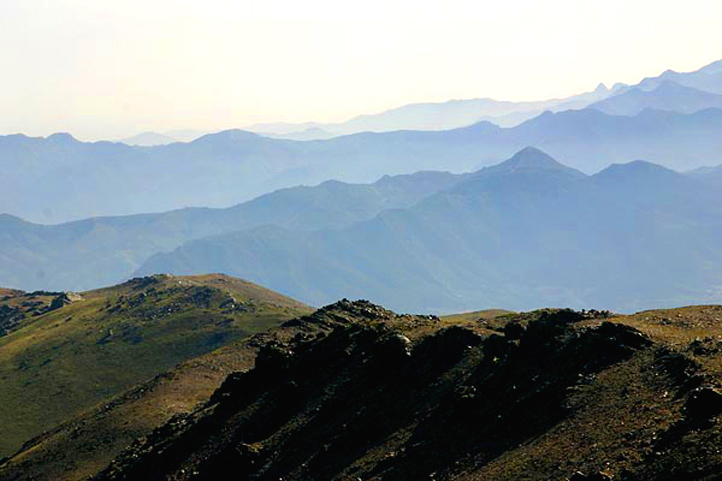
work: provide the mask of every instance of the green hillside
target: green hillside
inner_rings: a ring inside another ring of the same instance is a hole
[[[0,304],[13,310],[20,306],[27,310],[0,341],[0,427],[0,456],[7,456],[19,448],[22,443],[61,422],[77,416],[79,412],[158,374],[185,360],[201,355],[309,311],[305,305],[247,282],[219,275],[189,277],[157,276],[133,279],[119,286],[71,295],[59,293],[6,293]]]

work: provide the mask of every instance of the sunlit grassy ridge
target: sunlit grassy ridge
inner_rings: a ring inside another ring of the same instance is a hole
[[[0,455],[8,455],[33,436],[77,415],[80,411],[154,376],[185,360],[197,357],[310,310],[304,305],[250,283],[219,275],[187,277],[157,276],[132,280],[118,286],[82,293],[79,300],[35,317],[24,318],[19,328],[0,338],[0,396]]]

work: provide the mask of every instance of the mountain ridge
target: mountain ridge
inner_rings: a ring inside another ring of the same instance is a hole
[[[722,410],[722,396],[713,378],[719,370],[719,350],[709,351],[715,337],[694,338],[700,328],[712,335],[719,332],[719,305],[642,312],[624,317],[601,311],[542,310],[473,321],[462,326],[442,319],[396,316],[366,302],[343,303],[356,307],[344,316],[349,323],[322,337],[269,345],[259,353],[253,369],[229,376],[220,388],[194,412],[171,421],[129,447],[93,479],[100,481],[136,478],[221,479],[231,470],[244,479],[349,479],[395,480],[430,479],[469,481],[484,479],[582,480],[712,479],[722,466],[722,456],[705,446],[716,444],[722,435],[716,420]]]
[[[667,110],[687,114],[711,108],[722,108],[722,95],[712,93],[679,84],[669,80],[664,80],[652,90],[645,90],[640,87],[634,87],[623,93],[611,96],[598,102],[592,104],[587,108],[596,109],[611,115],[635,115],[646,109]]]
[[[0,350],[0,375],[2,379],[0,415],[4,433],[0,443],[0,454],[6,456],[18,449],[23,442],[99,403],[167,370],[178,363],[210,352],[312,310],[306,305],[248,282],[222,275],[179,277],[159,275],[132,279],[120,285],[81,293],[67,293],[40,291],[28,293],[18,292],[0,300],[3,321],[7,312],[16,313],[10,324],[0,323]]]
[[[249,278],[317,306],[343,294],[367,298],[400,311],[443,312],[473,309],[473,305],[504,305],[519,311],[540,305],[605,305],[619,311],[636,310],[666,302],[682,304],[686,301],[705,302],[719,298],[707,288],[717,282],[714,265],[722,260],[713,239],[722,233],[722,216],[719,192],[687,176],[647,163],[636,163],[591,177],[569,169],[520,171],[486,169],[428,197],[410,208],[384,211],[376,217],[341,229],[300,233],[282,229],[236,232],[189,242],[169,253],[153,255],[136,273],[161,272],[192,273],[225,268],[234,275]],[[615,272],[624,272],[629,285],[645,285],[645,290],[625,291],[620,283],[611,282]],[[666,178],[661,189],[639,169],[646,166]],[[671,254],[687,243],[693,246],[682,255]],[[686,277],[686,287],[675,281]],[[693,252],[707,252],[703,258]]]
[[[302,184],[316,184],[332,178],[346,182],[370,183],[387,174],[401,174],[424,170],[443,170],[457,173],[468,172],[502,161],[529,144],[546,151],[564,163],[587,173],[598,171],[610,163],[642,158],[680,170],[689,170],[713,162],[722,148],[722,142],[717,134],[722,124],[722,109],[708,109],[688,115],[645,110],[633,117],[609,116],[590,109],[543,114],[514,128],[500,128],[489,123],[477,123],[469,127],[445,131],[404,131],[356,134],[323,140],[299,141],[271,139],[240,131],[209,135],[190,143],[178,143],[155,147],[135,147],[109,142],[85,143],[59,143],[37,138],[0,139],[0,161],[6,165],[5,175],[0,180],[0,210],[32,221],[46,223],[111,214],[165,211],[195,205],[222,207],[238,203],[277,189]]]

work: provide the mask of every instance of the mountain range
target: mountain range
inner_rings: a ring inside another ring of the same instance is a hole
[[[632,85],[618,84],[562,99],[514,103],[486,98],[417,103],[336,123],[265,123],[243,130],[146,132],[118,141],[83,142],[64,132],[43,137],[0,135],[0,481],[226,480],[441,481],[515,480],[590,481],[722,480],[722,220],[722,60],[690,73],[667,72]]]
[[[711,108],[722,108],[722,95],[712,93],[685,86],[669,81],[664,81],[651,90],[645,90],[640,87],[636,87],[619,94],[610,97],[590,105],[590,107],[612,115],[624,115],[631,116],[636,115],[646,109],[670,111],[684,113],[692,113]]]
[[[331,123],[307,122],[302,123],[274,122],[249,125],[246,129],[270,137],[298,140],[313,140],[368,131],[379,132],[398,130],[444,130],[462,127],[484,120],[503,127],[515,126],[546,111],[559,111],[584,108],[632,89],[645,91],[654,90],[664,83],[673,83],[710,93],[722,94],[722,61],[718,61],[692,72],[679,73],[669,70],[657,77],[649,77],[634,86],[619,83],[610,89],[601,83],[595,90],[565,98],[540,101],[524,101],[520,102],[502,101],[487,98],[452,100],[445,102],[431,102],[410,104],[374,114],[359,115],[345,122]],[[179,141],[189,141],[194,139],[187,135],[161,134],[148,132],[122,141],[134,145],[160,145],[168,143],[170,136]],[[197,131],[194,138],[201,137]],[[701,108],[709,108],[713,105],[707,105]],[[673,110],[683,112],[689,110]]]
[[[331,179],[355,183],[370,183],[385,175],[407,174],[423,170],[470,172],[499,162],[529,144],[543,149],[564,163],[591,175],[610,164],[644,159],[679,171],[720,164],[722,112],[722,60],[690,73],[665,73],[632,86],[618,84],[610,90],[602,85],[594,92],[559,100],[519,103],[483,99],[457,100],[441,103],[413,104],[371,116],[360,116],[348,122],[347,128],[336,131],[322,124],[306,123],[296,132],[287,125],[258,127],[266,136],[236,129],[201,136],[199,131],[173,131],[162,134],[144,133],[127,144],[115,142],[80,142],[68,134],[58,133],[43,139],[19,135],[0,136],[0,165],[4,166],[0,183],[0,211],[35,223],[54,224],[93,217],[167,211],[192,206],[227,207],[278,189],[300,185],[313,185]],[[160,140],[166,145],[147,146]],[[500,122],[502,116],[514,122]]]
[[[656,87],[661,83],[669,81],[685,86],[717,94],[722,94],[722,60],[719,60],[692,72],[677,72],[672,70],[668,70],[656,77],[649,77],[644,79],[637,85],[646,90],[650,90]]]
[[[321,305],[341,296],[364,297],[406,312],[444,312],[471,309],[475,306],[501,306],[522,310],[541,305],[600,306],[626,311],[671,304],[710,302],[720,300],[722,254],[717,241],[722,233],[722,193],[712,185],[648,162],[613,165],[592,176],[562,165],[538,149],[526,148],[502,164],[479,171],[405,209],[386,210],[374,218],[343,228],[300,232],[277,226],[267,226],[190,241],[170,252],[153,255],[136,273],[169,272],[180,274],[219,271],[247,278],[313,305]]]
[[[500,101],[488,98],[456,100],[437,103],[423,103],[411,104],[376,114],[360,115],[346,122],[329,124],[309,122],[300,124],[286,123],[269,123],[252,125],[247,129],[256,132],[266,132],[281,136],[296,136],[305,131],[318,129],[320,139],[330,134],[343,135],[367,131],[379,132],[397,130],[442,130],[462,127],[481,121],[488,121],[503,127],[513,127],[546,111],[578,110],[588,107],[597,108],[597,104],[634,90],[648,91],[657,89],[664,84],[673,84],[695,90],[697,109],[693,109],[689,101],[680,100],[684,109],[669,108],[674,102],[670,100],[666,105],[647,105],[647,107],[689,113],[719,105],[717,98],[705,103],[702,97],[705,93],[722,94],[722,59],[695,71],[682,73],[667,71],[657,77],[648,77],[635,86],[616,84],[611,90],[601,83],[595,90],[566,98],[542,101],[522,102]],[[680,94],[690,96],[691,92],[680,92]]]
[[[51,226],[30,223],[13,216],[0,215],[0,236],[4,248],[0,260],[0,280],[3,285],[25,289],[82,290],[113,284],[129,277],[164,272],[183,274],[223,272],[252,280],[316,306],[346,295],[368,297],[402,311],[444,312],[497,304],[521,310],[541,305],[602,305],[625,311],[654,306],[717,300],[717,248],[714,241],[721,219],[718,169],[701,169],[684,175],[651,163],[639,161],[611,166],[591,176],[559,163],[538,149],[526,148],[506,162],[467,175],[433,172],[384,177],[373,184],[350,184],[332,180],[316,186],[283,189],[226,209],[191,208],[155,214],[94,218]],[[629,270],[628,284],[644,286],[632,292],[611,281],[612,272]],[[579,280],[580,264],[596,274]],[[603,118],[605,114],[585,110],[585,114]],[[674,282],[684,273],[685,285]],[[550,119],[569,114],[549,114]],[[628,256],[639,264],[627,264]]]
[[[490,311],[444,317],[400,315],[366,301],[343,300],[183,362],[27,441],[18,452],[0,461],[0,478],[16,481],[280,479],[332,479],[477,481],[485,479],[577,481],[715,480],[722,466],[722,456],[714,447],[722,440],[719,417],[722,412],[722,394],[717,385],[720,362],[720,305],[649,311],[623,316],[597,310],[544,309],[521,313]],[[217,276],[187,279],[154,276],[113,288],[130,292],[130,300],[145,294],[148,306],[158,303],[154,288],[166,293],[175,281],[195,283],[177,290],[180,295],[242,281]],[[10,334],[18,342],[51,329],[41,318]],[[118,335],[88,348],[86,353],[133,347],[127,338]],[[214,295],[198,297],[198,292],[174,314],[193,314],[206,299],[215,311]],[[58,318],[77,312],[81,299],[54,309]],[[98,337],[81,329],[66,342]],[[134,318],[123,322],[142,328],[144,323]],[[194,332],[186,326],[179,326],[175,334]],[[25,376],[19,367],[5,377]],[[148,329],[144,343],[153,342],[153,331]],[[206,329],[214,323],[200,321]]]
[[[205,136],[191,143],[177,143],[156,147],[135,147],[109,142],[83,143],[66,134],[58,134],[45,138],[32,138],[19,135],[0,137],[0,162],[5,170],[0,182],[0,210],[34,222],[53,223],[98,216],[167,211],[188,206],[226,207],[277,189],[301,184],[312,185],[331,179],[357,183],[370,183],[387,174],[394,175],[426,170],[468,172],[497,163],[527,145],[536,145],[571,167],[591,174],[612,163],[642,158],[680,171],[719,163],[722,150],[722,109],[709,109],[690,114],[645,110],[635,116],[613,116],[591,109],[543,114],[514,128],[502,128],[486,122],[459,129],[443,131],[400,131],[381,133],[363,133],[315,141],[296,141],[266,138],[244,131],[228,131]]]
[[[452,100],[441,102],[414,103],[375,114],[359,115],[345,122],[328,124],[311,122],[299,124],[287,123],[266,123],[249,126],[248,130],[261,133],[265,132],[283,136],[292,136],[311,129],[317,129],[326,134],[345,135],[362,132],[384,132],[398,130],[419,130],[423,131],[446,130],[463,127],[482,121],[488,121],[501,126],[514,126],[547,110],[558,111],[583,108],[610,95],[611,91],[601,83],[595,90],[565,98],[540,101],[524,101],[520,102],[504,101],[487,98]]]
[[[50,226],[30,223],[14,216],[0,215],[0,243],[4,246],[0,255],[0,279],[2,285],[15,286],[28,290],[46,289],[69,290],[84,290],[112,284],[129,277],[153,254],[171,250],[188,241],[212,235],[253,228],[270,223],[295,230],[308,230],[345,227],[357,221],[370,219],[384,210],[411,206],[430,194],[454,184],[462,176],[437,172],[422,172],[411,175],[386,176],[371,185],[349,184],[336,181],[327,181],[315,187],[298,187],[280,190],[227,209],[191,208],[156,214],[147,214],[117,217],[99,217]]]

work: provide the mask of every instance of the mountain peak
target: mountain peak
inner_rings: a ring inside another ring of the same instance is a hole
[[[468,181],[462,182],[459,190],[467,189],[478,181],[485,181],[489,179],[498,179],[513,176],[523,176],[529,178],[535,178],[546,179],[541,184],[547,183],[553,179],[566,179],[570,180],[586,178],[586,174],[562,164],[544,152],[532,146],[528,146],[518,152],[509,159],[499,164],[485,168],[471,175]]]
[[[227,141],[242,141],[261,138],[262,136],[246,130],[236,129],[231,129],[204,135],[192,142],[195,143],[204,143],[213,139]]]
[[[658,164],[642,160],[637,160],[627,163],[614,163],[593,176],[595,179],[604,181],[607,180],[613,180],[617,181],[621,179],[627,180],[634,178],[644,179],[647,181],[666,179],[672,179],[681,177],[681,174]]]
[[[527,146],[509,159],[498,165],[497,167],[503,167],[507,172],[549,170],[561,170],[569,168],[556,161],[549,155],[539,149],[532,146]]]
[[[600,83],[595,90],[596,93],[600,93],[609,92],[609,88],[603,83]]]
[[[78,142],[71,134],[64,132],[57,132],[59,133],[54,133],[48,136],[45,140],[51,141],[57,143],[63,143]]]

